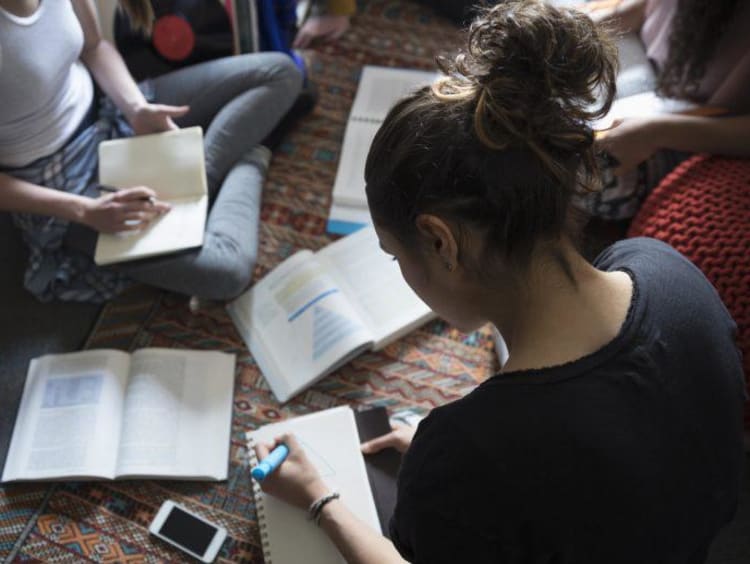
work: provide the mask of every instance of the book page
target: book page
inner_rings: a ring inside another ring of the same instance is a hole
[[[96,350],[85,352],[43,356],[31,362],[3,476],[3,481],[21,479],[25,480],[70,477],[91,477],[114,478],[117,450],[117,442],[120,432],[122,406],[128,371],[129,357],[126,353],[113,350]]]
[[[143,185],[150,187],[157,193],[159,198],[168,201],[185,198],[199,198],[207,193],[204,151],[202,129],[198,126],[166,132],[105,141],[99,144],[99,183],[119,188]]]
[[[340,156],[339,163],[333,189],[333,199],[335,204],[360,206],[366,210],[367,202],[365,187],[364,168],[371,144],[380,126],[380,122],[350,121],[347,124]]]
[[[367,65],[362,68],[359,84],[350,115],[350,119],[362,119],[382,122],[390,109],[398,100],[420,88],[430,84],[437,78],[438,74],[431,71],[385,67]]]
[[[157,220],[143,232],[126,234],[99,234],[94,262],[101,265],[151,256],[199,246],[203,243],[208,201],[202,130],[199,126],[179,130],[102,142],[99,146],[99,179],[101,184],[121,189],[140,185],[152,188],[160,199],[172,203],[172,209]]]
[[[247,434],[253,441],[270,442],[277,436],[286,432],[293,432],[322,478],[331,489],[339,492],[348,509],[376,532],[381,533],[377,512],[368,480],[353,412],[349,407],[339,407],[265,426]],[[308,521],[306,511],[292,506],[260,491],[257,487],[255,493],[258,508],[259,520],[266,528],[267,562],[272,561],[276,564],[323,564],[344,563],[343,559],[323,531]]]
[[[438,75],[433,72],[372,66],[365,66],[362,71],[359,84],[347,125],[342,146],[333,192],[333,201],[337,204],[360,206],[367,209],[365,189],[364,170],[367,155],[375,135],[391,107],[400,99],[407,94],[434,81]]]
[[[370,328],[375,340],[373,348],[378,349],[422,324],[435,316],[430,308],[416,295],[403,278],[398,263],[380,249],[377,235],[372,227],[366,227],[328,246],[317,253],[320,260],[329,264],[330,268],[339,284],[351,298],[360,316]]]
[[[125,391],[122,426],[117,463],[117,476],[159,476],[225,479],[228,471],[234,374],[234,355],[210,351],[189,351],[174,349],[143,349],[132,354],[129,383]]]
[[[98,265],[103,265],[148,257],[191,248],[200,247],[203,243],[208,206],[208,195],[195,198],[187,198],[170,201],[171,209],[165,214],[155,219],[144,231],[113,234],[100,234],[97,243],[95,259]]]
[[[336,282],[309,251],[301,251],[286,260],[252,288],[228,306],[228,310],[276,397],[282,402],[309,385],[356,352],[360,351],[373,340],[367,328]]]

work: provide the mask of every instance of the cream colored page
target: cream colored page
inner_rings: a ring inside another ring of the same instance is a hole
[[[144,231],[133,234],[99,234],[95,256],[98,265],[146,257],[199,246],[203,243],[208,203],[202,132],[199,126],[180,130],[103,142],[99,145],[100,183],[117,188],[124,188],[143,185],[152,188],[162,200],[169,202],[173,206],[170,211],[155,221]]]
[[[372,227],[365,227],[318,252],[319,259],[330,264],[330,268],[341,287],[347,292],[361,317],[370,328],[375,340],[374,348],[379,348],[397,336],[423,323],[433,316],[429,307],[416,295],[403,278],[398,264],[380,248],[377,236]]]
[[[208,205],[208,197],[204,195],[196,199],[170,200],[171,210],[155,220],[143,231],[134,233],[124,233],[105,235],[101,233],[98,239],[95,261],[102,265],[148,257],[201,246],[203,242]]]
[[[398,100],[416,90],[433,82],[438,75],[434,72],[367,65],[363,67],[358,88],[351,112],[351,117],[379,120],[383,120],[390,109]]]
[[[117,442],[120,432],[124,391],[127,379],[129,359],[128,354],[112,350],[98,350],[60,355],[48,355],[32,361],[29,371],[2,480],[25,479],[37,479],[84,476],[114,478],[117,452]]]
[[[380,526],[365,467],[353,414],[349,407],[339,407],[270,425],[248,434],[254,441],[268,442],[284,432],[293,432],[309,458],[316,467],[322,478],[331,489],[339,492],[349,510],[372,529],[380,533]],[[345,562],[321,528],[311,525],[304,510],[296,508],[267,494],[255,493],[262,498],[257,500],[262,521],[266,526],[267,539],[274,564],[328,564]]]
[[[232,403],[234,380],[234,355],[210,351],[188,351],[173,349],[143,349],[132,354],[130,379],[125,394],[117,467],[117,476],[133,476],[210,477],[218,480],[226,478],[230,443]]]
[[[161,199],[168,200],[187,198],[198,198],[207,193],[202,130],[199,126],[161,133],[113,140],[102,142],[99,147],[100,171],[100,183],[121,188],[142,185],[148,186],[155,190]]]
[[[246,293],[230,304],[228,308],[238,328],[277,399],[284,401],[311,384],[350,352],[371,342],[371,335],[338,285],[309,251],[302,251],[286,260]]]

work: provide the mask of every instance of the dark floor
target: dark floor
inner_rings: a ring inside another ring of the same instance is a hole
[[[29,360],[42,354],[78,350],[85,341],[95,322],[100,310],[99,306],[75,304],[40,304],[22,289],[22,277],[25,255],[20,237],[11,227],[7,214],[0,213],[0,264],[4,265],[0,272],[0,294],[3,298],[0,310],[0,469],[4,462]],[[733,523],[724,530],[714,544],[708,564],[750,564],[750,456],[747,463],[743,490],[738,513]],[[621,235],[622,227],[594,226],[600,235],[587,243],[586,255],[595,255],[608,237]]]
[[[12,226],[8,214],[0,212],[0,282],[0,294],[2,301],[0,308],[0,466],[4,463],[15,417],[30,359],[45,354],[77,350],[83,345],[97,318],[101,307],[86,304],[40,303],[22,288],[24,264],[26,253],[19,234]]]

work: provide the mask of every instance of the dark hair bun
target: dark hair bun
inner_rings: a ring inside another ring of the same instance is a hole
[[[439,64],[446,76],[433,87],[434,95],[444,100],[464,101],[474,105],[474,130],[481,143],[492,149],[527,146],[554,172],[559,172],[555,155],[569,153],[580,154],[593,144],[591,121],[606,114],[614,97],[617,68],[617,51],[610,38],[585,15],[575,10],[559,8],[534,0],[511,0],[482,10],[469,29],[468,48],[452,60],[440,59]]]

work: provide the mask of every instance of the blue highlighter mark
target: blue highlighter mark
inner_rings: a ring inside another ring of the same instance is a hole
[[[289,323],[293,321],[315,304],[328,296],[339,292],[338,288],[332,288],[320,294],[302,306],[290,315],[288,319]]]

